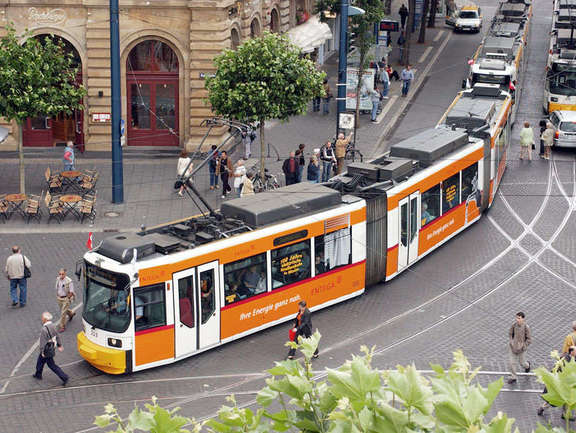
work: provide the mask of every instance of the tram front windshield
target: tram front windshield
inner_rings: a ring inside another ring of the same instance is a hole
[[[83,317],[91,326],[108,331],[118,333],[124,332],[127,328],[130,322],[130,316],[129,280],[127,275],[112,272],[88,263],[86,263],[86,281],[84,298],[85,302]]]
[[[551,72],[548,77],[550,93],[568,96],[572,96],[576,95],[576,67],[567,66],[554,63]]]

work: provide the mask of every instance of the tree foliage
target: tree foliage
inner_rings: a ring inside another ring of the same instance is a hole
[[[33,37],[28,32],[18,37],[14,28],[9,25],[6,35],[0,39],[0,116],[10,120],[14,120],[21,124],[29,117],[44,116],[49,116],[64,112],[70,115],[74,110],[82,107],[82,99],[86,92],[84,87],[75,83],[77,70],[74,66],[72,53],[65,54],[63,43],[48,36],[41,40],[37,37]],[[24,43],[20,41],[25,38]]]

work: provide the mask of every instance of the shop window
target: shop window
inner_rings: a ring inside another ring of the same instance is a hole
[[[225,300],[227,305],[263,293],[267,291],[266,261],[266,252],[258,255],[224,265]]]
[[[456,173],[456,174],[447,179],[442,182],[442,206],[443,214],[449,211],[455,207],[460,204],[460,173]]]
[[[202,319],[201,324],[205,324],[215,311],[215,296],[214,285],[215,281],[214,276],[214,269],[210,269],[199,273],[201,274],[199,275],[200,293],[201,313]]]
[[[180,322],[189,328],[193,328],[195,325],[195,316],[194,314],[195,308],[193,283],[194,275],[190,275],[178,280],[179,302]]]
[[[326,234],[315,237],[315,274],[319,275],[341,266],[347,265],[351,263],[351,229],[349,227]]]
[[[475,201],[478,208],[481,205],[480,198],[481,193],[479,188],[478,179],[478,163],[473,164],[462,171],[462,201],[467,203],[471,201]]]
[[[440,186],[436,185],[421,194],[421,225],[422,227],[428,224],[436,219],[440,214]]]
[[[272,262],[272,289],[276,289],[286,285],[294,283],[311,277],[310,242],[309,240],[304,241],[276,249],[271,252]]]
[[[166,325],[165,294],[164,283],[154,285],[135,289],[134,294],[134,305],[135,327],[136,331],[138,331]]]

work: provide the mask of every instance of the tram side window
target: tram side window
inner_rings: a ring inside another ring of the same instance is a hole
[[[462,171],[462,201],[467,203],[474,200],[476,203],[477,207],[480,207],[480,192],[478,184],[478,163],[473,164]]]
[[[165,296],[164,283],[154,285],[135,289],[134,298],[134,306],[135,328],[138,331],[166,325]]]
[[[193,328],[195,325],[194,308],[193,275],[190,275],[182,278],[178,281],[179,299],[180,322],[189,328]]]
[[[422,193],[421,198],[422,207],[421,210],[421,227],[425,226],[440,216],[440,187],[441,186],[437,185],[433,187]]]
[[[266,292],[267,288],[266,263],[267,265],[266,252],[258,255],[254,256],[224,265],[225,300],[227,305]]]
[[[341,266],[347,265],[351,263],[351,228],[347,227],[327,234],[315,237],[315,269],[316,275],[319,275]]]
[[[456,174],[447,179],[442,182],[442,202],[443,214],[447,212],[456,206],[460,204],[460,174],[456,172]]]
[[[276,249],[271,252],[272,264],[272,289],[276,289],[286,285],[294,283],[311,277],[311,255],[310,240],[300,242]]]
[[[210,269],[200,273],[200,288],[201,304],[202,324],[206,323],[209,318],[211,317],[215,310],[214,276],[214,269]]]

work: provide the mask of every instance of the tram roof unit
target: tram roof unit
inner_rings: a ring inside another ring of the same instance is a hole
[[[553,9],[556,11],[562,9],[576,9],[576,0],[555,0]]]
[[[499,37],[512,38],[520,37],[523,32],[523,28],[520,23],[510,22],[506,22],[498,21],[494,22],[489,30],[489,36]]]
[[[552,29],[570,29],[576,25],[576,10],[570,9],[562,9],[557,11],[553,15],[553,24]]]
[[[530,6],[523,3],[519,3],[501,2],[495,16],[498,21],[513,22],[520,23],[524,22],[528,17],[528,10]]]
[[[489,36],[484,39],[480,53],[479,58],[497,59],[501,59],[509,61],[513,60],[519,48],[519,42],[514,39],[506,37]]]
[[[510,98],[508,92],[501,90],[499,85],[495,84],[476,83],[473,88],[460,92],[439,123],[439,128],[460,128],[465,130],[474,137],[483,138],[490,133],[491,129],[497,124],[497,120],[504,106]]]

